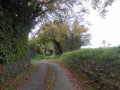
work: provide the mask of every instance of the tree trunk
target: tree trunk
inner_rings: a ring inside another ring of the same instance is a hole
[[[46,57],[46,46],[45,44],[45,48],[44,53]]]
[[[56,56],[57,55],[61,55],[63,53],[62,48],[60,45],[60,43],[55,40],[53,40],[53,41],[55,45]]]

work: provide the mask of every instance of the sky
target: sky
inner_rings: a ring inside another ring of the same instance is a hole
[[[108,7],[107,9],[109,12],[107,14],[105,19],[102,18],[98,16],[98,13],[96,11],[92,10],[91,13],[86,19],[91,22],[92,25],[89,30],[92,35],[91,39],[91,43],[90,47],[93,48],[97,48],[103,45],[101,44],[103,40],[107,41],[110,45],[111,43],[111,46],[116,46],[120,45],[120,22],[119,24],[120,20],[120,1],[118,0],[116,0],[113,4],[113,5]]]

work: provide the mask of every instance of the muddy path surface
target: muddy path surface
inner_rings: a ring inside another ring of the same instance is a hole
[[[59,65],[48,60],[44,60],[40,61],[37,61],[31,62],[38,67],[37,69],[29,79],[28,81],[27,79],[27,81],[23,83],[24,84],[20,86],[19,90],[45,90],[45,79],[47,76],[47,72],[49,68],[53,68],[55,72],[55,83],[53,89],[54,90],[74,90],[73,87],[73,86],[68,77],[66,73],[63,68],[62,69]]]

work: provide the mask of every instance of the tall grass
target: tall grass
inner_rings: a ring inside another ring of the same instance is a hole
[[[60,60],[66,64],[71,68],[77,71],[79,76],[79,72],[81,72],[85,74],[89,79],[90,81],[88,82],[92,84],[91,85],[97,89],[102,90],[120,90],[120,47],[115,47],[111,48],[106,48],[90,49],[83,49],[71,52],[64,53],[60,58]]]

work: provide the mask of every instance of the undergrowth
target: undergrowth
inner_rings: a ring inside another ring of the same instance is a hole
[[[17,89],[18,90],[17,87],[21,82],[29,77],[32,73],[32,72],[36,70],[36,66],[32,65],[31,66],[28,70],[24,70],[22,74],[21,72],[19,75],[11,77],[10,79],[6,81],[2,84],[0,84],[0,90],[13,90]]]

